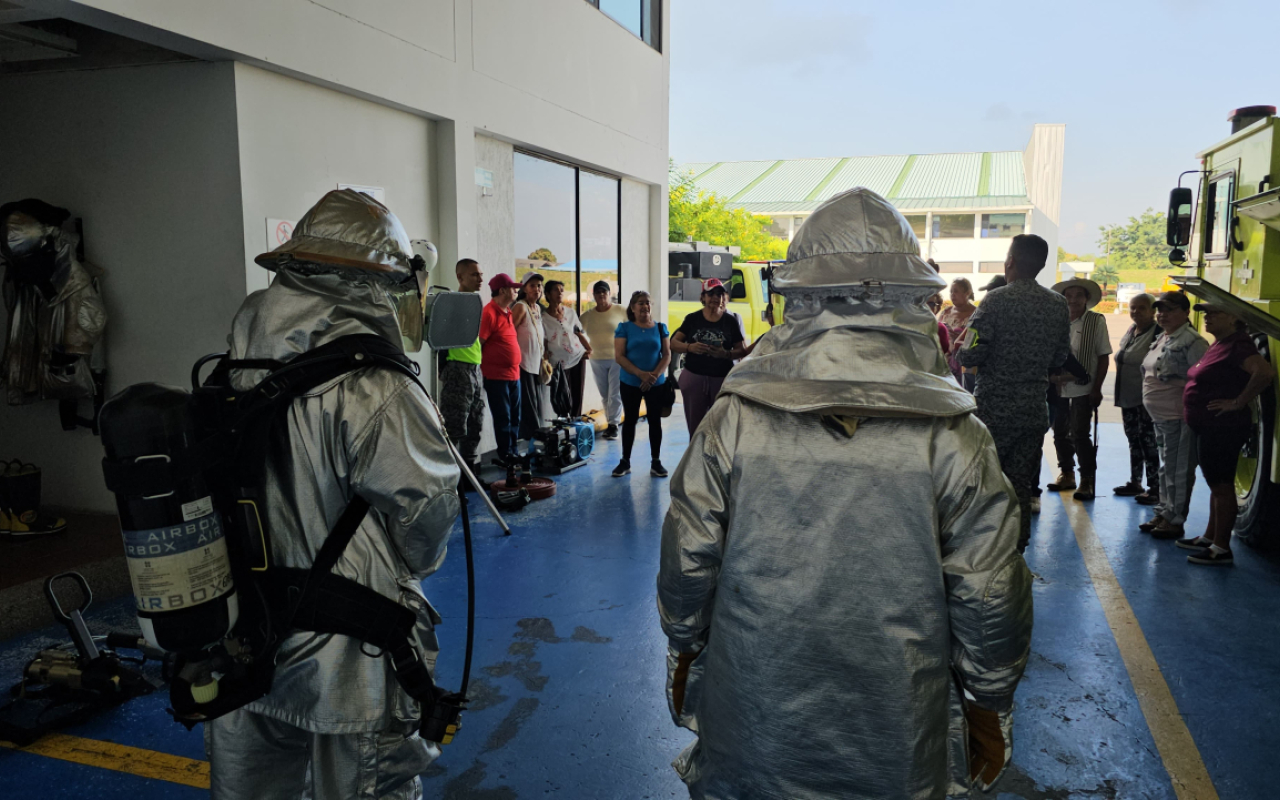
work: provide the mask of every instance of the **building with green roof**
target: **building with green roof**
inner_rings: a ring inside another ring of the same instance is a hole
[[[692,175],[696,188],[725,198],[730,206],[773,218],[773,234],[789,240],[811,212],[832,196],[858,186],[866,187],[888,198],[911,221],[925,257],[934,259],[948,278],[1002,272],[1009,238],[1020,233],[1034,233],[1048,240],[1051,261],[1040,276],[1051,283],[1055,273],[1065,132],[1063,124],[1037,124],[1024,151],[872,156],[759,161],[685,163],[676,168]]]

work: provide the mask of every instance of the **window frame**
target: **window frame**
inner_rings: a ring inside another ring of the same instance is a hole
[[[1231,261],[1233,231],[1232,224],[1234,217],[1234,198],[1230,196],[1236,189],[1236,170],[1230,169],[1215,173],[1209,177],[1206,185],[1204,236],[1205,250],[1204,261]],[[1230,193],[1226,201],[1224,212],[1223,250],[1213,250],[1216,217],[1214,207],[1217,197],[1218,184],[1229,181]]]
[[[640,13],[641,33],[636,37],[660,53],[662,52],[662,0],[636,0],[641,6]],[[635,37],[636,33],[601,9],[599,0],[584,0],[591,6]]]
[[[618,298],[617,302],[622,302],[623,286],[621,278],[622,270],[622,190],[621,177],[594,169],[585,168],[573,163],[521,148],[517,147],[513,149],[513,172],[515,154],[553,163],[573,170],[574,180],[574,253],[576,294],[581,298],[574,311],[579,314],[592,305],[584,297],[591,297],[590,293],[583,293],[582,273],[583,269],[582,244],[581,176],[584,172],[614,181],[616,189],[615,206],[616,279]]]
[[[979,238],[984,239],[1009,239],[1027,232],[1028,225],[1027,212],[1023,211],[999,211],[978,214]],[[1022,224],[1022,229],[1019,233],[1007,235],[1007,236],[997,232],[993,235],[989,235],[987,223],[984,221],[996,216],[1005,217],[1021,216],[1023,221]]]
[[[947,213],[933,212],[930,224],[930,240],[975,238],[976,229],[979,224],[980,215],[973,212]],[[941,219],[947,217],[969,217],[968,235],[943,235]]]

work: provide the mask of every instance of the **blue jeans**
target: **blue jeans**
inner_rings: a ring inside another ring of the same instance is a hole
[[[520,425],[521,411],[520,382],[489,379],[485,378],[483,382],[493,421],[498,454],[502,457],[518,455],[517,446],[518,429]]]

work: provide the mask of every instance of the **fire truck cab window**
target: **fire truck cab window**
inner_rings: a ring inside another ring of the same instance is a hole
[[[1231,204],[1234,194],[1234,173],[1229,172],[1212,178],[1208,188],[1206,207],[1208,211],[1205,238],[1207,244],[1205,258],[1211,260],[1228,260],[1230,256],[1230,242]]]

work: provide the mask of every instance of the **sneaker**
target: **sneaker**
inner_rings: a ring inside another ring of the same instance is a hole
[[[1134,497],[1144,494],[1144,489],[1140,483],[1129,482],[1121,486],[1113,488],[1113,495],[1123,497]]]
[[[1164,524],[1164,518],[1159,515],[1154,515],[1149,521],[1142,523],[1138,526],[1140,531],[1144,533],[1150,533],[1158,526],[1162,526]]]
[[[1176,546],[1180,548],[1192,550],[1199,550],[1209,548],[1213,541],[1203,536],[1190,537],[1179,539],[1175,542]]]
[[[1138,504],[1146,506],[1153,506],[1158,505],[1160,501],[1159,492],[1153,489],[1149,489],[1144,493],[1137,495],[1134,499]]]
[[[612,477],[621,477],[629,474],[631,470],[630,467],[629,460],[623,458],[611,473]]]
[[[1030,510],[1032,514],[1037,514],[1041,513],[1041,501],[1039,497],[1034,497],[1030,499]]]
[[[651,465],[651,476],[662,478],[668,477],[669,473],[658,460],[654,460]]]
[[[1150,533],[1153,539],[1160,540],[1172,540],[1184,538],[1185,531],[1182,525],[1175,525],[1162,519],[1162,524],[1156,526]]]
[[[1077,486],[1073,471],[1069,470],[1062,470],[1058,475],[1054,482],[1049,483],[1047,487],[1049,490],[1057,492],[1077,489]]]
[[[1216,552],[1211,548],[1207,547],[1189,555],[1187,559],[1189,563],[1205,565],[1231,565],[1234,563],[1232,551],[1227,551],[1220,553]]]
[[[602,438],[608,440],[613,440],[618,438],[619,432],[617,425],[608,425],[602,434]]]

